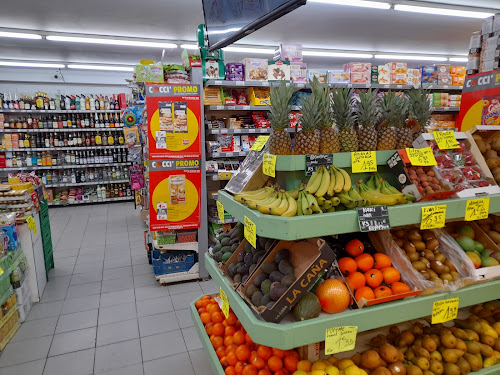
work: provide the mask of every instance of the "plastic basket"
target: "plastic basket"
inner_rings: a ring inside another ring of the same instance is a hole
[[[174,273],[181,272],[189,271],[194,264],[194,252],[190,251],[178,251],[174,252],[162,253],[157,250],[152,250],[152,259],[153,271],[155,275],[162,275]],[[185,261],[172,263],[165,262],[179,255],[186,255]]]
[[[196,242],[196,237],[197,231],[195,230],[186,230],[184,231],[178,231],[177,234],[177,240],[179,243]]]
[[[175,231],[157,231],[156,234],[157,245],[163,245],[172,244],[176,243],[176,235]]]

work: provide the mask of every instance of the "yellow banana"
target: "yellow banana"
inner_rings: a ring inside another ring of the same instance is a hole
[[[255,200],[259,200],[264,199],[268,197],[274,192],[274,188],[272,187],[266,187],[255,191],[245,192],[235,194],[234,199],[235,200],[241,203],[245,203],[243,202],[248,199]]]
[[[268,197],[268,198],[261,200],[256,200],[258,201],[252,200],[247,200],[244,202],[249,208],[253,209],[257,209],[256,205],[263,205],[271,203],[278,197],[278,193],[276,192],[275,192]]]
[[[316,172],[315,171],[309,180],[309,181],[306,188],[307,193],[313,194],[317,191],[320,186],[322,180],[323,170],[319,167]]]
[[[299,189],[300,189],[302,185],[301,186],[289,191],[286,191],[286,193],[290,196],[295,199],[298,199],[299,193]]]
[[[272,207],[270,211],[271,214],[276,216],[280,216],[285,213],[288,209],[289,204],[288,201],[287,195],[286,193],[282,193],[282,199],[280,205],[277,207]]]
[[[296,200],[294,198],[287,194],[285,194],[287,198],[288,202],[288,210],[281,215],[283,217],[293,217],[297,215],[297,211],[298,207]]]
[[[257,204],[256,209],[260,212],[264,214],[270,214],[271,208],[276,207],[278,207],[281,203],[282,198],[281,193],[279,193],[277,198],[271,203],[262,205]]]
[[[301,216],[303,215],[302,206],[302,192],[299,191],[298,198],[296,202],[297,206],[297,216]]]
[[[334,197],[329,200],[333,203],[332,204],[334,207],[339,205],[340,203],[340,199],[338,197]]]
[[[343,169],[339,168],[335,168],[343,175],[344,180],[344,184],[343,191],[346,192],[350,190],[352,186],[352,183],[350,175]]]
[[[322,213],[322,210],[320,209],[318,204],[315,198],[312,194],[306,193],[307,200],[309,204],[309,208],[313,210],[311,211],[318,213]]]
[[[332,166],[335,176],[335,183],[334,192],[336,193],[340,193],[343,191],[345,182],[343,175],[335,166]]]
[[[316,199],[318,203],[318,205],[323,206],[327,199],[324,197],[317,197]]]
[[[302,205],[302,209],[303,215],[310,215],[312,214],[312,210],[309,206],[309,204],[305,191],[303,191],[301,192],[302,196],[302,200],[301,201]]]
[[[365,206],[366,204],[366,200],[360,196],[358,192],[353,188],[351,188],[348,192],[349,197],[356,201],[357,201],[357,206],[360,207]]]
[[[335,191],[336,179],[333,166],[330,166],[329,175],[330,173],[330,183],[327,190],[327,195],[332,196],[334,195]]]
[[[333,205],[331,201],[332,200],[325,200],[324,204],[319,206],[321,207],[320,208],[324,211],[329,208],[333,207]]]
[[[330,182],[330,175],[328,170],[323,166],[321,166],[322,172],[323,170],[322,179],[320,185],[315,194],[316,197],[323,197],[327,192]]]
[[[338,193],[338,198],[339,198],[341,203],[347,208],[351,209],[357,206],[357,201],[353,200],[347,193],[341,193],[339,194]]]
[[[398,202],[397,198],[393,196],[384,195],[377,193],[373,193],[368,191],[366,192],[361,192],[360,194],[365,200],[369,200],[373,205],[385,205],[389,206],[392,205],[396,205]]]

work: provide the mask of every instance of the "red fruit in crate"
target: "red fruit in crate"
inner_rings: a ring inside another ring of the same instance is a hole
[[[355,239],[350,241],[346,244],[345,249],[349,255],[353,256],[351,257],[356,257],[360,255],[364,252],[364,244],[359,240]]]
[[[338,313],[345,311],[350,305],[351,297],[347,288],[345,284],[341,280],[337,279],[328,279],[320,283],[315,292],[320,302],[322,310],[326,312],[331,314]]]
[[[435,157],[438,167],[443,168],[451,168],[455,167],[455,165],[451,156],[446,154],[439,154],[441,155],[436,155]]]
[[[468,152],[464,152],[463,155],[464,161],[464,165],[467,166],[472,166],[476,165],[476,163],[472,154],[473,153]]]

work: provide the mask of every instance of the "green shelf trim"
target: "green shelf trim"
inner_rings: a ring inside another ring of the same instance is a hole
[[[432,312],[433,303],[444,299],[459,298],[459,304],[461,308],[489,301],[500,298],[500,280],[478,284],[453,292],[414,297],[403,300],[385,303],[356,310],[349,310],[342,313],[330,315],[322,315],[317,318],[301,322],[295,322],[287,324],[278,324],[265,322],[256,316],[251,309],[231,286],[226,278],[217,267],[215,262],[209,255],[205,253],[205,266],[215,283],[224,290],[228,298],[229,304],[244,327],[249,332],[254,342],[285,350],[324,341],[326,329],[341,326],[358,325],[358,333],[393,324],[396,324],[414,319],[430,316]]]
[[[241,203],[234,201],[233,196],[222,190],[218,192],[218,200],[223,204],[225,211],[229,213],[240,222],[244,222],[245,215],[256,224],[257,235],[265,237],[283,240],[293,240],[346,233],[360,232],[357,211],[352,210],[306,216],[300,216],[288,218],[262,214],[255,210],[250,209]],[[440,201],[425,202],[393,206],[388,208],[390,222],[393,227],[421,223],[421,207],[440,205],[446,205],[446,220],[461,219],[465,216],[466,202],[475,198],[459,198]],[[490,195],[490,213],[500,213],[500,194]]]
[[[276,171],[294,171],[305,170],[305,165],[306,155],[282,155],[284,156],[277,155],[276,166]],[[345,152],[341,153],[333,153],[333,164],[340,168],[351,168],[351,152]],[[396,151],[394,150],[387,151],[376,151],[377,161],[377,165],[386,165],[387,161]]]

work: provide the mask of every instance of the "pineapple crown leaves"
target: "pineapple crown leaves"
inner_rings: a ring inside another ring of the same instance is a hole
[[[432,111],[432,104],[429,95],[430,90],[428,89],[418,88],[420,89],[413,89],[408,92],[409,102],[410,100],[410,105],[409,109],[411,118],[416,121],[421,128],[425,127],[431,117]]]
[[[292,99],[294,91],[294,86],[292,85],[287,86],[283,80],[280,85],[271,87],[270,96],[271,103],[269,117],[270,122],[273,129],[284,129],[288,126],[289,122],[289,113],[291,112],[293,99]]]
[[[397,94],[389,90],[384,96],[381,105],[381,112],[384,118],[385,126],[395,126],[401,128],[406,126],[406,122],[409,112],[409,101],[402,95]]]
[[[333,123],[330,102],[330,88],[327,80],[324,87],[320,82],[316,76],[314,76],[313,80],[309,80],[310,85],[311,87],[312,95],[318,98],[320,102],[319,110],[322,114],[319,126],[323,128],[328,128],[332,127]]]
[[[323,111],[320,111],[321,99],[314,95],[307,95],[303,93],[300,100],[302,108],[301,111],[302,115],[301,116],[302,131],[313,131],[319,127],[323,118]]]
[[[357,117],[354,108],[355,100],[353,96],[354,92],[353,88],[337,88],[332,91],[330,101],[331,109],[332,113],[332,117],[336,124],[339,130],[345,130],[353,128]]]
[[[373,127],[377,124],[379,112],[377,92],[379,91],[370,89],[368,91],[359,91],[359,100],[355,111],[357,115],[358,124],[362,127]]]

